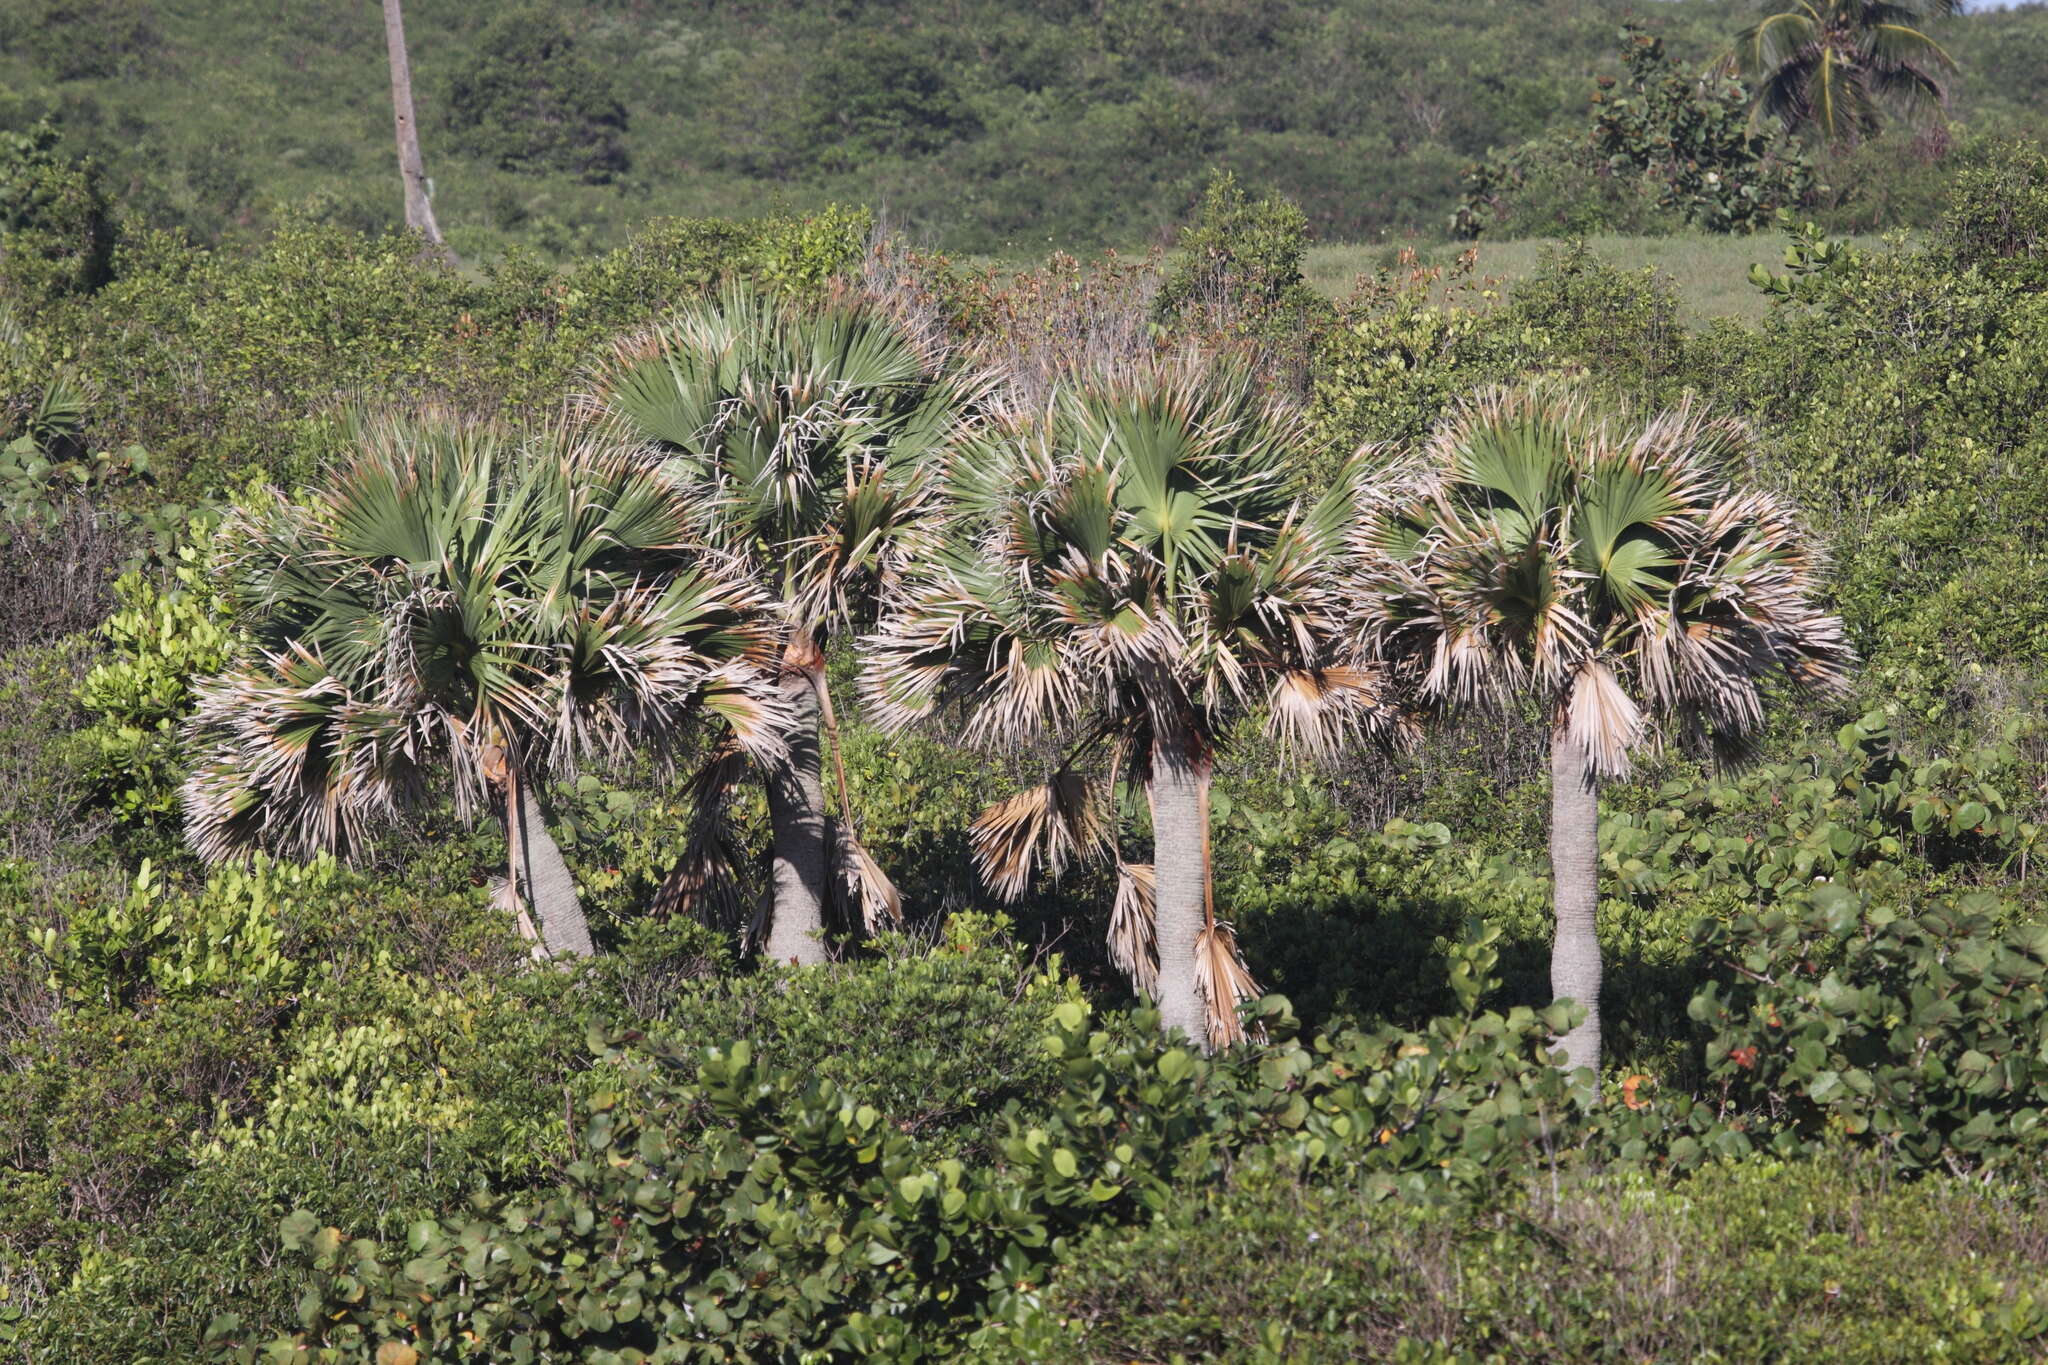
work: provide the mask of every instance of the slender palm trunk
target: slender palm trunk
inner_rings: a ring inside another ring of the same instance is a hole
[[[764,951],[769,960],[797,965],[815,965],[828,960],[822,935],[831,864],[830,831],[821,766],[820,717],[814,671],[823,667],[822,656],[809,632],[794,632],[785,652],[778,686],[795,720],[785,738],[788,756],[769,767],[766,785],[772,840],[772,913]]]
[[[1596,925],[1598,897],[1598,779],[1581,747],[1568,742],[1561,725],[1552,734],[1552,802],[1550,842],[1556,919],[1551,972],[1552,997],[1569,998],[1587,1008],[1585,1020],[1559,1040],[1571,1068],[1591,1067],[1597,1077],[1601,1054],[1600,995],[1602,968]]]
[[[1154,743],[1151,801],[1154,827],[1155,932],[1158,957],[1157,996],[1163,1030],[1179,1029],[1206,1050],[1208,1043],[1207,1012],[1196,985],[1197,942],[1207,918],[1208,881],[1206,812],[1210,772],[1191,735],[1160,731]]]
[[[420,232],[429,245],[445,253],[446,249],[431,207],[417,129],[408,56],[400,0],[382,0],[390,71],[398,157],[404,194],[406,225]]]
[[[536,921],[543,947],[550,958],[590,957],[594,949],[572,875],[547,827],[531,783],[522,775],[515,780],[516,802],[508,802],[508,812],[516,823],[508,839],[514,858],[515,881]]]

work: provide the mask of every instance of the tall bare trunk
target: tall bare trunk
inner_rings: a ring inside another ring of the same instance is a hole
[[[1601,1054],[1600,995],[1602,968],[1596,925],[1598,898],[1598,779],[1582,748],[1568,741],[1561,725],[1552,734],[1552,799],[1550,844],[1556,918],[1551,971],[1552,997],[1572,1000],[1587,1008],[1585,1020],[1560,1040],[1570,1067],[1591,1067],[1597,1077]]]
[[[1207,916],[1208,882],[1206,809],[1210,770],[1192,736],[1161,729],[1154,742],[1151,802],[1154,829],[1155,931],[1158,956],[1157,993],[1162,1029],[1180,1030],[1206,1051],[1209,1039],[1206,1008],[1196,985],[1197,944]]]
[[[537,922],[542,944],[549,958],[586,957],[592,954],[593,946],[572,875],[546,825],[531,783],[521,774],[515,778],[516,802],[508,801],[508,812],[517,823],[508,841],[513,853],[515,882]]]
[[[764,952],[771,961],[811,966],[828,960],[821,936],[829,887],[831,836],[822,777],[818,698],[814,672],[823,666],[822,656],[808,631],[793,634],[784,656],[778,687],[795,721],[786,736],[787,757],[770,766],[766,784],[772,839],[772,914]]]
[[[392,88],[392,97],[399,165],[404,192],[405,214],[407,227],[420,232],[429,245],[446,254],[446,248],[431,208],[417,129],[408,56],[400,0],[382,0]]]

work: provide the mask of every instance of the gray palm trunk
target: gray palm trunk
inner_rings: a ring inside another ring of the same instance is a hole
[[[1163,734],[1155,741],[1150,793],[1154,831],[1155,930],[1158,959],[1157,1000],[1163,1030],[1179,1029],[1205,1050],[1208,1044],[1207,1013],[1196,986],[1196,944],[1206,922],[1208,889],[1207,878],[1206,788],[1210,777],[1188,737]]]
[[[418,136],[409,63],[400,0],[382,0],[392,90],[395,131],[407,226],[420,232],[429,245],[445,252],[446,248],[431,207]]]
[[[593,946],[572,875],[549,832],[531,783],[521,780],[516,811],[518,828],[511,841],[518,864],[515,869],[517,884],[533,916],[545,951],[550,958],[591,956]]]
[[[820,713],[814,682],[808,669],[786,665],[778,685],[793,721],[785,736],[788,756],[768,766],[766,792],[772,839],[772,910],[764,952],[771,962],[808,966],[828,961],[822,933],[829,889],[831,832],[822,777]]]
[[[1596,925],[1598,898],[1598,780],[1583,747],[1569,741],[1561,725],[1553,732],[1550,848],[1554,887],[1555,923],[1550,986],[1555,999],[1569,998],[1586,1008],[1586,1018],[1559,1041],[1571,1068],[1590,1067],[1597,1078],[1601,1054],[1600,996],[1602,968]]]

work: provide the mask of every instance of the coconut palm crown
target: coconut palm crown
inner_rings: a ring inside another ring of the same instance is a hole
[[[1850,144],[1879,133],[1886,102],[1908,110],[1938,106],[1945,97],[1945,78],[1956,69],[1950,54],[1918,27],[1924,9],[1944,15],[1961,10],[1960,0],[1941,0],[1924,7],[1887,0],[1792,0],[1741,33],[1726,63],[1751,88],[1753,120],[1770,119],[1790,131],[1805,130],[1829,145]]]
[[[1538,386],[1487,392],[1446,416],[1402,478],[1373,500],[1356,531],[1358,627],[1364,652],[1387,662],[1409,691],[1436,707],[1500,706],[1517,697],[1534,698],[1552,730],[1553,800],[1552,854],[1558,917],[1552,976],[1554,993],[1588,1008],[1587,1020],[1563,1039],[1570,1064],[1598,1067],[1600,959],[1592,921],[1597,897],[1597,784],[1623,773],[1656,724],[1732,753],[1764,723],[1766,678],[1774,672],[1825,691],[1841,688],[1852,657],[1840,621],[1819,604],[1822,561],[1816,540],[1782,500],[1736,481],[1752,439],[1740,424],[1708,417],[1688,402],[1643,422],[1607,423],[1562,387]]]
[[[224,571],[253,648],[227,672],[203,684],[191,726],[199,761],[183,792],[189,842],[211,860],[265,845],[298,854],[363,850],[375,826],[441,785],[465,820],[490,803],[506,815],[512,890],[550,955],[589,953],[590,938],[568,874],[538,812],[536,781],[641,744],[667,745],[697,713],[723,718],[741,746],[775,752],[775,702],[760,670],[772,646],[757,590],[721,559],[691,550],[674,491],[660,473],[628,455],[556,431],[523,440],[493,424],[432,414],[358,420],[345,459],[326,486],[302,501],[272,491],[243,504],[223,527]]]
[[[939,469],[976,409],[980,386],[954,375],[877,304],[852,296],[813,308],[736,287],[620,344],[593,377],[586,406],[596,427],[635,443],[680,487],[697,533],[741,562],[773,605],[783,629],[781,683],[792,725],[784,737],[789,756],[764,770],[773,837],[773,894],[764,950],[777,961],[820,962],[826,908],[832,901],[857,902],[864,927],[901,916],[898,893],[855,836],[821,643],[868,619],[878,592],[901,568],[932,505]],[[723,821],[729,798],[748,765],[730,751],[716,758],[694,781],[699,813],[686,852],[662,892],[661,905],[738,920],[738,855]],[[838,819],[827,810],[821,772],[820,724],[830,739],[838,782]]]
[[[1212,1046],[1242,1037],[1236,1005],[1257,993],[1227,924],[1216,917],[1209,867],[1208,804],[1212,756],[1236,717],[1262,713],[1272,732],[1319,753],[1392,725],[1372,674],[1348,664],[1341,643],[1341,563],[1356,471],[1313,502],[1294,474],[1304,428],[1294,411],[1263,400],[1246,374],[1185,359],[1059,385],[1043,410],[993,433],[970,457],[981,492],[951,541],[924,561],[897,592],[869,646],[863,692],[884,727],[899,728],[959,705],[968,741],[992,746],[1051,740],[1068,750],[1045,784],[991,807],[973,831],[983,876],[1001,894],[1019,894],[1036,868],[1056,873],[1077,858],[1115,857],[1120,880],[1109,936],[1117,962],[1160,1001],[1162,1024]],[[1147,788],[1154,832],[1154,863],[1129,866],[1117,854],[1113,793],[1118,772]],[[1082,765],[1106,747],[1110,756],[1107,784]]]

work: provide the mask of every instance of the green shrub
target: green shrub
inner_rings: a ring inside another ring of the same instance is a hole
[[[1707,946],[1731,962],[1730,981],[1705,984],[1691,1006],[1692,1017],[1714,1032],[1706,1050],[1708,1081],[1721,1088],[1725,1105],[1764,1116],[1769,1126],[1758,1138],[1786,1154],[1839,1137],[1879,1146],[1899,1168],[1974,1169],[2011,1163],[2039,1151],[2047,1135],[2048,1063],[2041,1050],[2048,1015],[2048,927],[1996,928],[1993,900],[1982,893],[1916,913],[1894,909],[1839,885],[1823,882],[1801,898],[1805,903],[1705,927]]]
[[[1939,248],[1961,269],[1976,264],[2017,274],[2038,284],[2048,263],[2048,155],[2037,143],[1999,142],[1973,147],[1956,173],[1949,203],[1934,236]]]
[[[179,547],[169,586],[131,570],[114,585],[118,608],[101,628],[109,644],[109,657],[91,670],[78,692],[79,704],[93,721],[85,736],[96,752],[85,770],[103,798],[123,821],[173,839],[179,817],[178,790],[186,771],[179,724],[194,707],[194,683],[225,668],[235,638],[218,583],[209,572],[209,562],[190,543]]]
[[[807,73],[796,101],[788,154],[796,161],[834,170],[857,170],[884,156],[925,156],[980,131],[980,119],[926,39],[893,33],[856,31],[833,43]]]
[[[1277,194],[1253,202],[1231,173],[1214,174],[1205,189],[1194,222],[1181,232],[1170,270],[1154,304],[1160,323],[1218,334],[1222,339],[1297,350],[1306,346],[1329,308],[1304,281],[1301,266],[1310,235],[1306,217],[1297,205]]]
[[[57,130],[46,121],[25,132],[0,131],[0,296],[12,296],[33,313],[68,296],[89,293],[110,280],[117,233],[114,219],[93,162],[68,158],[59,151]]]
[[[1307,1178],[1273,1164],[1249,1163],[1226,1184],[1184,1192],[1147,1228],[1100,1230],[1077,1245],[1055,1274],[1025,1337],[1028,1358],[1049,1362],[1198,1360],[1263,1365],[1379,1360],[1405,1365],[1458,1365],[1489,1360],[1632,1363],[1649,1360],[1831,1361],[1857,1365],[1926,1360],[2033,1361],[2048,1342],[2048,1286],[2039,1172],[2015,1187],[1944,1178],[1896,1184],[1868,1163],[1771,1161],[1713,1168],[1676,1182],[1630,1174],[1537,1176],[1522,1203],[1496,1214],[1385,1203],[1345,1181]]]

